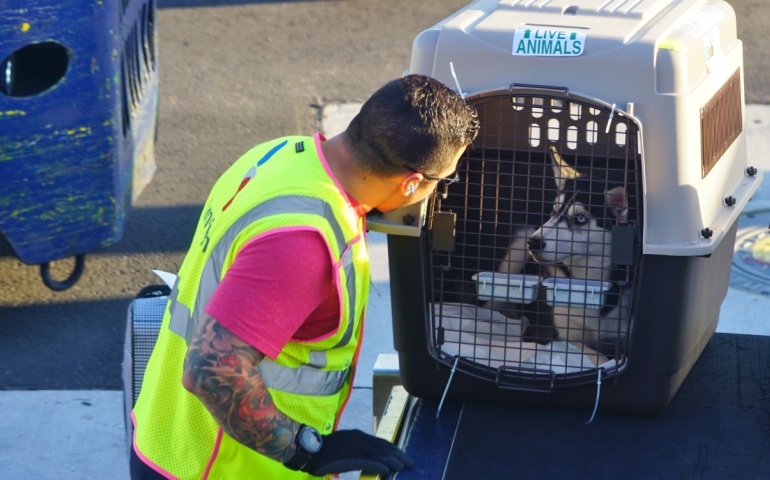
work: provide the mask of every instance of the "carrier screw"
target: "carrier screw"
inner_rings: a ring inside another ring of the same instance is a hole
[[[703,229],[700,232],[703,237],[703,238],[708,239],[713,235],[713,230],[711,230],[711,229],[707,227]]]
[[[413,225],[415,220],[415,218],[414,216],[410,214],[407,214],[403,216],[402,221],[405,225]]]
[[[753,166],[749,166],[746,170],[746,173],[747,175],[752,177],[756,175],[758,170],[754,167]]]
[[[736,204],[736,200],[733,196],[729,196],[724,199],[724,201],[726,206],[731,207]]]

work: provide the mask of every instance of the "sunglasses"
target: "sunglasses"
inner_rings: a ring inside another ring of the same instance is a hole
[[[420,173],[425,179],[435,181],[441,182],[447,186],[457,182],[460,180],[460,176],[457,170],[449,177],[441,177],[429,175],[412,167],[408,165],[403,165],[404,168],[415,173]]]

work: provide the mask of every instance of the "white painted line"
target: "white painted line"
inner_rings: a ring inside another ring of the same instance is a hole
[[[351,103],[349,104],[331,104],[324,107],[322,111],[322,132],[328,139],[342,132],[346,129],[350,122],[360,109],[363,104],[357,103]]]

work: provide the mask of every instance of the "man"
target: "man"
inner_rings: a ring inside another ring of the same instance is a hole
[[[370,97],[345,132],[326,141],[319,133],[312,137],[288,137],[261,144],[245,154],[219,178],[209,195],[190,249],[180,269],[133,415],[135,432],[131,463],[133,479],[171,478],[192,479],[302,479],[361,469],[386,474],[407,468],[412,462],[394,445],[357,430],[335,430],[349,395],[363,327],[363,314],[370,282],[368,256],[365,243],[365,214],[375,208],[385,212],[424,200],[440,182],[453,182],[457,161],[479,129],[476,111],[446,86],[428,77],[411,75],[388,83]]]

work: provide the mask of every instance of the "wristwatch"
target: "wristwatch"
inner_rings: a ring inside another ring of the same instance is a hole
[[[320,451],[323,443],[323,436],[314,428],[307,425],[301,425],[295,438],[296,451],[293,457],[283,464],[288,468],[296,471],[302,469],[309,461],[313,457]]]

